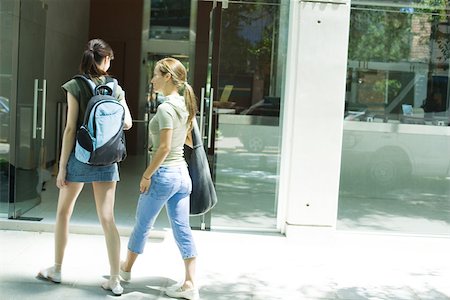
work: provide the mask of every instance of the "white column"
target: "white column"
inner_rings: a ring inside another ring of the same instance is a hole
[[[334,228],[336,223],[339,185],[346,77],[350,7],[350,0],[332,0],[323,2],[313,1],[291,1],[288,47],[288,64],[282,121],[283,130],[279,194],[279,210],[278,227],[289,236],[304,226],[310,226]]]

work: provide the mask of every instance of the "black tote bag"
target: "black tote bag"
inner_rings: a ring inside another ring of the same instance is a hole
[[[192,135],[193,149],[186,145],[184,145],[184,153],[192,183],[192,191],[190,197],[190,215],[193,216],[202,215],[206,213],[214,207],[218,201],[214,185],[212,180],[209,166],[206,154],[202,142],[198,125],[194,117],[193,124]]]

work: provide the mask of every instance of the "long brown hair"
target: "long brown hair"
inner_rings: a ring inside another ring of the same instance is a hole
[[[114,57],[113,51],[109,44],[101,39],[91,39],[86,45],[85,50],[84,50],[79,68],[82,74],[87,74],[93,77],[98,77],[104,75],[108,75],[108,73],[98,68],[97,64],[100,64],[105,57],[109,56],[112,61]]]
[[[196,114],[197,110],[197,102],[196,97],[191,86],[187,81],[187,71],[184,65],[178,60],[172,57],[168,57],[160,60],[156,63],[155,69],[158,69],[163,76],[168,73],[171,74],[171,79],[173,84],[177,87],[179,92],[183,94],[185,101],[187,110],[189,114],[188,120],[187,122],[189,130],[192,128],[192,121]]]

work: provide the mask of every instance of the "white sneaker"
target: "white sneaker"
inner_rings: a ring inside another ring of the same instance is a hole
[[[200,300],[199,291],[197,288],[193,288],[185,290],[184,290],[180,287],[168,287],[165,292],[167,296],[174,298],[182,298],[190,300]]]
[[[111,290],[114,295],[118,296],[122,295],[123,291],[123,289],[121,285],[119,280],[114,280],[113,282],[109,281],[106,282],[102,284],[102,288],[106,290]]]
[[[120,265],[119,272],[120,276],[123,281],[128,282],[131,280],[131,272],[127,272],[122,270],[122,266],[123,262],[121,262]]]
[[[40,271],[39,272],[37,276],[42,279],[43,279],[56,283],[61,283],[61,272],[56,272],[53,266],[48,268],[47,268]]]

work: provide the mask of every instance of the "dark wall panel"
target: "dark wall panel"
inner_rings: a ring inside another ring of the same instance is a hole
[[[110,73],[119,80],[119,82],[126,92],[126,98],[134,120],[138,118],[139,95],[141,44],[142,18],[143,0],[91,0],[89,34],[90,38],[102,38],[110,44],[115,53],[115,58],[110,69]],[[137,126],[134,126],[127,134],[127,146],[129,154],[135,154],[137,151]]]

